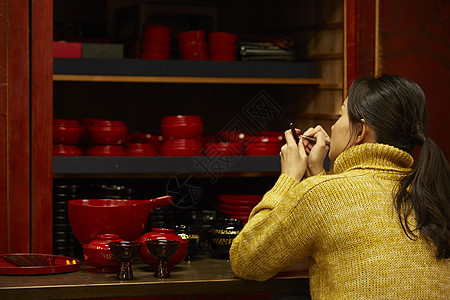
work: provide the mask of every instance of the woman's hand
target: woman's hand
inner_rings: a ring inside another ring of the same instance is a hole
[[[314,128],[310,128],[303,133],[303,135],[317,138],[316,139],[316,143],[312,142],[306,139],[302,139],[301,142],[305,146],[305,150],[308,156],[306,174],[307,177],[313,176],[319,174],[323,169],[323,163],[329,149],[325,142],[329,142],[330,138],[324,129],[319,125]]]
[[[282,146],[280,154],[281,160],[281,172],[299,181],[302,179],[306,172],[308,156],[307,155],[304,144],[300,143],[297,145],[292,134],[291,130],[285,131],[286,144]]]

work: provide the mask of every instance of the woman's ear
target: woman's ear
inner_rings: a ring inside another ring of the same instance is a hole
[[[376,142],[375,133],[375,132],[372,127],[366,124],[364,119],[362,119],[363,122],[359,124],[360,126],[358,130],[355,142],[356,145],[366,143],[372,143]]]

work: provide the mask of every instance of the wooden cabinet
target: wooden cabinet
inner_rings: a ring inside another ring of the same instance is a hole
[[[55,22],[59,21],[59,9],[65,10],[72,19],[80,17],[104,24],[109,31],[114,27],[111,17],[117,9],[127,4],[135,4],[145,1],[104,1],[92,5],[85,1],[41,1],[37,3],[22,3],[30,12],[31,20],[12,2],[3,3],[9,17],[17,15],[12,24],[26,24],[31,30],[31,44],[26,46],[23,38],[8,38],[20,33],[20,26],[7,27],[7,19],[1,19],[1,39],[9,41],[1,48],[6,61],[14,61],[12,51],[30,64],[25,68],[11,64],[8,78],[3,81],[7,83],[17,82],[21,84],[18,89],[2,86],[0,88],[10,106],[2,108],[6,130],[2,131],[2,160],[7,168],[2,171],[1,183],[5,188],[2,199],[2,235],[1,252],[51,252],[51,189],[53,176],[69,177],[78,172],[91,173],[76,168],[90,165],[81,158],[55,158],[55,172],[52,171],[51,142],[51,121],[53,117],[79,118],[92,116],[125,119],[133,129],[144,128],[158,128],[160,117],[170,113],[188,113],[199,110],[210,131],[220,130],[261,91],[269,94],[283,109],[283,116],[267,125],[267,129],[284,130],[289,122],[294,120],[299,128],[306,128],[321,122],[328,129],[346,93],[347,82],[357,74],[360,66],[354,61],[358,47],[357,32],[361,20],[355,19],[361,8],[356,1],[287,1],[281,5],[272,1],[242,1],[235,3],[224,1],[204,1],[209,5],[217,5],[217,25],[214,29],[242,34],[287,34],[295,38],[300,63],[285,63],[285,67],[278,69],[277,64],[244,62],[226,64],[221,62],[196,62],[197,66],[204,65],[205,69],[190,67],[194,74],[182,73],[182,65],[194,64],[194,62],[177,61],[157,62],[130,60],[111,61],[110,67],[122,69],[117,75],[94,65],[106,62],[78,60],[68,68],[69,60],[52,60],[51,37],[53,8],[55,8]],[[274,175],[277,157],[271,157],[264,165],[256,158],[242,158],[239,168],[230,172],[235,176],[245,173]],[[137,70],[160,63],[171,74],[153,73],[136,74]],[[314,73],[302,75],[302,65],[314,65]],[[23,147],[23,151],[11,154],[11,149]],[[18,136],[22,136],[26,142],[19,147]],[[109,162],[104,167],[104,172],[110,173]],[[24,167],[14,166],[15,162],[25,163]],[[132,68],[132,73],[124,73],[127,66]],[[14,124],[22,121],[26,125],[19,127]],[[246,69],[253,64],[258,71]],[[165,165],[164,159],[153,158]],[[125,165],[137,163],[124,160]],[[145,168],[144,173],[155,172]],[[118,171],[131,174],[135,171]],[[13,74],[21,70],[23,75]]]

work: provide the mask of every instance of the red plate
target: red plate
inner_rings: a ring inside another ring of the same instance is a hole
[[[47,274],[51,274],[64,273],[78,271],[80,268],[81,261],[70,257],[60,256],[48,254],[24,253],[16,253],[12,254],[0,254],[0,275],[28,275]],[[51,259],[53,258],[55,262],[55,265],[45,266],[17,266],[4,260],[5,257],[18,258],[27,255],[39,255]],[[68,261],[71,264],[67,264]]]
[[[224,204],[231,205],[242,205],[253,206],[259,203],[261,200],[263,196],[259,195],[251,194],[223,194],[225,195],[220,195],[218,196],[219,202]]]

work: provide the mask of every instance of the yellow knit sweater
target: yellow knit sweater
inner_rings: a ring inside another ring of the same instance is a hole
[[[245,279],[265,281],[284,269],[299,262],[309,256],[310,291],[313,299],[450,299],[450,270],[448,262],[435,260],[435,247],[420,238],[415,241],[410,240],[402,230],[393,203],[393,189],[398,179],[412,166],[413,158],[405,152],[391,146],[372,143],[367,143],[350,148],[339,156],[335,162],[333,175],[318,175],[299,182],[285,175],[281,175],[275,185],[252,211],[248,223],[234,240],[230,250],[230,264],[236,275]]]

